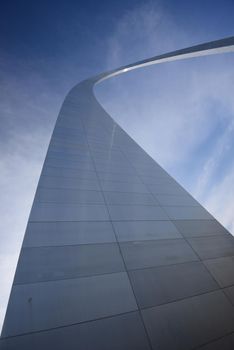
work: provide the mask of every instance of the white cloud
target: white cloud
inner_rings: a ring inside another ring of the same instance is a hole
[[[46,137],[39,138],[37,134],[36,137],[38,144],[35,143],[34,135],[19,135],[19,137],[12,139],[8,146],[8,152],[1,155],[1,176],[0,180],[1,196],[0,210],[2,215],[2,219],[0,223],[0,283],[1,287],[0,300],[0,330],[3,321],[10,290],[19,253],[23,238],[28,218],[41,168],[47,142]],[[38,156],[33,157],[34,153]]]
[[[227,179],[232,178],[234,169],[229,167],[233,160],[230,155],[225,168],[220,171],[223,160],[230,152],[229,147],[232,147],[234,115],[234,104],[233,95],[234,85],[233,54],[225,54],[178,62],[169,63],[132,72],[105,82],[97,86],[96,91],[97,96],[105,108],[136,141],[157,161],[165,167],[211,211],[216,211],[222,191],[226,194]],[[110,52],[107,62],[111,68],[153,55],[180,48],[197,43],[197,38],[189,33],[182,33],[177,24],[163,12],[162,8],[152,3],[149,5],[143,5],[124,15],[110,41]],[[233,192],[229,192],[227,201],[222,201],[222,209],[217,217],[225,226],[233,229],[230,202],[234,200]],[[212,191],[215,185],[219,189],[216,196]],[[215,184],[218,177],[219,184]],[[170,40],[167,33],[171,34]],[[224,124],[226,129],[222,130]]]
[[[1,112],[0,165],[1,173],[0,177],[1,197],[0,208],[1,214],[0,231],[0,331],[2,325],[16,265],[25,230],[37,184],[57,111],[59,107],[57,104],[58,97],[56,93],[49,92],[47,85],[44,80],[32,72],[24,78],[5,72],[2,77],[4,87],[1,92],[0,103]]]
[[[10,292],[11,288],[12,280],[10,277],[14,275],[14,273],[18,256],[18,252],[14,253],[9,253],[5,254],[4,252],[1,252],[0,257],[0,271],[1,281],[0,306],[0,330],[1,332],[2,322],[4,318],[6,310],[6,304],[9,297]]]
[[[196,185],[195,183],[194,195],[201,200],[204,198],[206,201],[206,197],[210,195],[207,190],[208,187],[213,181],[212,177],[218,172],[218,168],[220,163],[225,154],[230,147],[230,139],[233,138],[234,130],[234,120],[229,122],[229,124],[223,134],[220,135],[213,150],[211,155],[209,157],[205,162],[201,170],[201,174],[198,179]],[[222,180],[225,182],[226,177]],[[229,167],[226,171],[230,171]],[[234,110],[233,113],[234,116]]]
[[[234,165],[228,175],[227,173],[224,178],[220,183],[216,183],[213,187],[206,199],[204,203],[205,205],[216,218],[234,234],[234,185],[233,187],[234,181]]]

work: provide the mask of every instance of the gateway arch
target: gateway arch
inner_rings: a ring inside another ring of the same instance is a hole
[[[234,348],[234,240],[230,233],[160,166],[109,116],[96,99],[93,92],[94,85],[105,79],[145,66],[210,54],[234,51],[234,37],[199,45],[158,56],[107,72],[81,82],[69,92],[62,106],[52,135],[29,218],[13,284],[1,337],[0,348],[6,350],[52,350],[182,350],[197,349],[206,350],[215,349],[230,350]]]

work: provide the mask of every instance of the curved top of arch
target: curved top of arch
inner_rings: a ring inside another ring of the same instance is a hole
[[[204,56],[234,51],[234,36],[225,38],[219,40],[208,42],[201,44],[174,51],[167,53],[159,55],[146,59],[138,61],[134,63],[123,66],[100,74],[88,80],[92,80],[94,84],[100,83],[102,81],[108,79],[117,75],[123,74],[132,70],[141,68],[152,65],[157,64],[196,57]]]
[[[151,65],[158,64],[175,61],[204,56],[225,53],[234,52],[234,36],[218,40],[204,43],[197,45],[173,51],[146,59],[142,60],[107,71],[94,76],[84,80],[75,85],[69,92],[64,101],[64,103],[68,102],[74,93],[76,98],[81,98],[86,101],[92,97],[92,104],[94,108],[95,101],[100,108],[100,104],[95,97],[93,93],[93,89],[95,85],[105,80],[116,76],[122,74],[124,74],[132,70],[146,67]]]

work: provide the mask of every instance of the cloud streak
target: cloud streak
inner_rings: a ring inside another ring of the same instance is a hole
[[[142,71],[128,73],[128,75],[118,77],[97,87],[96,92],[97,96],[107,110],[136,141],[157,161],[162,165],[209,210],[213,213],[217,213],[217,208],[223,193],[227,193],[230,179],[233,175],[233,168],[234,162],[230,150],[234,146],[231,141],[234,135],[234,106],[232,92],[234,88],[233,54],[207,57],[181,62],[168,63],[163,65],[146,68]],[[137,8],[132,12],[126,13],[116,27],[116,32],[110,40],[110,53],[107,61],[110,67],[112,62],[117,66],[130,62],[133,56],[138,59],[164,52],[183,47],[194,42],[195,38],[189,33],[182,33],[178,25],[157,6],[151,3]],[[227,206],[222,200],[222,214],[216,217],[229,229],[233,229],[233,219],[230,213],[230,202],[234,200],[234,195],[229,193]],[[168,29],[172,35],[168,41]]]
[[[48,99],[48,86],[44,80],[33,72],[28,71],[24,78],[11,72],[6,69],[2,77],[2,88],[0,100],[1,116],[1,124],[5,127],[0,129],[0,164],[1,174],[0,178],[1,196],[0,209],[2,216],[0,223],[0,283],[1,287],[0,300],[0,330],[6,310],[6,304],[9,296],[17,261],[32,203],[43,162],[55,119],[56,115],[54,112],[58,110],[56,93],[50,93]]]

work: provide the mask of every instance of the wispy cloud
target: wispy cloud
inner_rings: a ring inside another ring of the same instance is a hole
[[[216,183],[211,190],[204,202],[205,205],[215,217],[233,233],[234,231],[234,186],[233,187],[234,181],[234,165],[227,174],[223,177],[222,181]]]
[[[96,92],[99,99],[104,105],[106,109],[138,143],[188,189],[212,212],[216,211],[222,192],[227,194],[233,174],[233,157],[230,151],[234,146],[232,141],[234,134],[233,126],[234,122],[234,103],[232,93],[234,86],[233,54],[194,59],[152,67],[107,81],[97,87]],[[116,27],[116,31],[110,41],[110,52],[107,60],[110,67],[121,65],[142,58],[197,43],[197,37],[192,33],[181,32],[180,26],[170,17],[159,6],[152,3],[135,8],[132,12],[126,13]],[[230,208],[230,202],[234,200],[234,194],[229,192],[228,197],[231,201],[222,201],[222,215],[216,216],[225,226],[233,229]],[[168,38],[169,31],[171,36]]]
[[[219,174],[220,166],[223,162],[222,161],[228,151],[232,145],[232,142],[234,134],[234,120],[229,123],[224,132],[218,137],[215,145],[211,153],[204,163],[201,170],[201,174],[198,178],[195,188],[194,193],[196,197],[206,200],[206,197],[209,196],[209,191],[213,184],[215,180],[212,178]],[[226,163],[226,171],[224,173],[224,177],[223,182],[226,178],[226,173],[233,170]],[[232,157],[228,162],[232,164],[233,160]]]
[[[56,117],[56,110],[58,111],[61,102],[56,93],[48,92],[48,86],[42,77],[27,69],[27,73],[24,77],[20,76],[24,68],[21,66],[20,75],[13,72],[7,71],[7,66],[2,76],[2,84],[0,102],[1,115],[0,144],[0,164],[1,174],[0,178],[1,196],[0,209],[1,213],[0,230],[0,283],[1,287],[0,298],[0,330],[6,310],[6,305],[11,287],[15,269],[27,222],[38,180],[48,144],[52,130]]]

